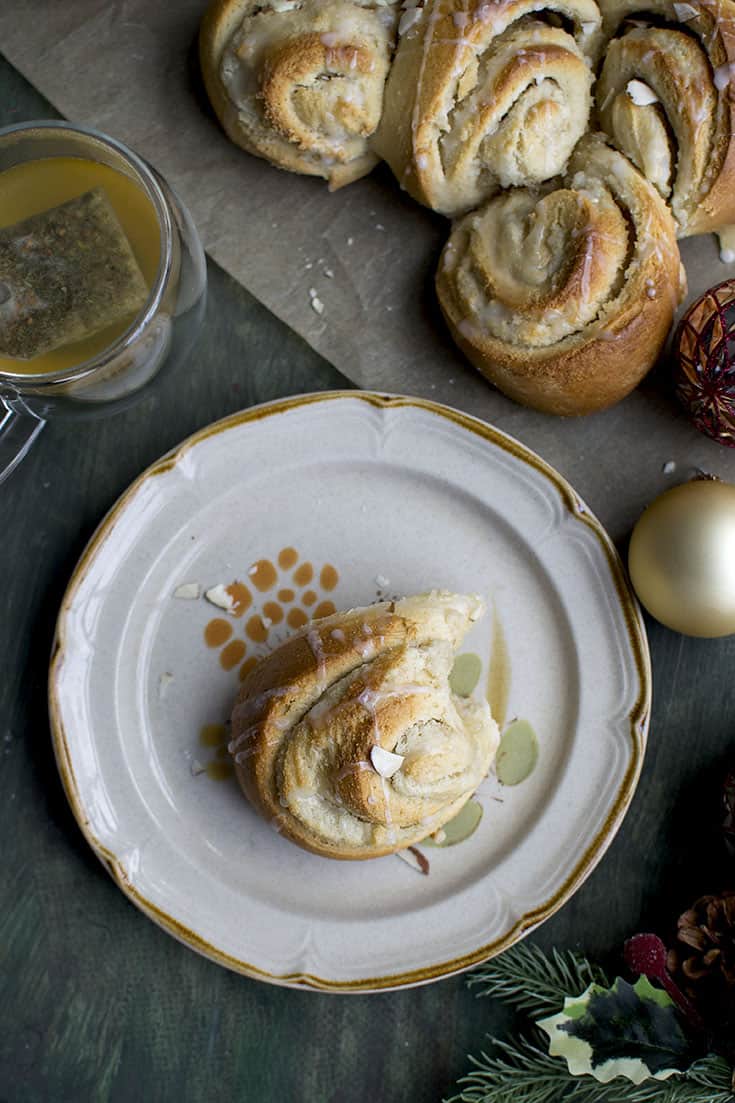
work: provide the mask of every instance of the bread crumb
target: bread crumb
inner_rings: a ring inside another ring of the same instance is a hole
[[[159,680],[158,693],[159,699],[163,700],[167,694],[169,688],[175,679],[173,674],[169,672],[165,672],[160,675]]]

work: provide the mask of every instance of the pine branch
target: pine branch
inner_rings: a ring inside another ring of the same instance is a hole
[[[550,1057],[546,1052],[527,1040],[520,1040],[510,1044],[494,1040],[496,1053],[491,1057],[484,1053],[479,1060],[471,1059],[474,1069],[459,1081],[460,1093],[445,1103],[545,1103],[735,1103],[735,1098],[731,1086],[732,1071],[727,1062],[720,1058],[711,1056],[695,1063],[684,1076],[677,1076],[665,1081],[648,1080],[637,1086],[620,1076],[606,1085],[591,1076],[572,1076],[563,1060]]]
[[[592,964],[583,956],[570,951],[562,953],[555,950],[548,956],[538,947],[521,942],[472,972],[468,984],[479,989],[477,995],[494,997],[519,1009],[527,1011],[536,1017],[561,1011],[565,996],[578,996],[594,982],[608,988],[610,982],[602,969]]]
[[[649,1079],[637,1086],[625,1078],[619,1077],[604,1085],[590,1075],[572,1076],[564,1059],[549,1056],[539,1031],[537,1040],[526,1038],[508,1042],[493,1039],[494,1051],[490,1057],[484,1052],[479,1059],[470,1058],[473,1069],[458,1082],[459,1093],[445,1103],[613,1103],[735,1103],[732,1069],[726,1060],[711,1055],[694,1063],[687,1072],[664,1081]],[[565,996],[579,996],[592,982],[609,989],[610,983],[604,971],[579,954],[554,951],[548,956],[536,947],[520,944],[475,970],[468,983],[482,996],[492,996],[537,1018],[561,1010]]]
[[[735,1098],[735,1074],[729,1062],[720,1056],[710,1055],[692,1064],[687,1073],[687,1080],[707,1088],[714,1093],[712,1097],[712,1103],[731,1103]],[[680,1103],[678,1098],[671,1103]]]
[[[507,1103],[511,1099],[516,1103],[558,1103],[569,1098],[569,1091],[574,1082],[564,1062],[551,1057],[532,1043],[524,1039],[510,1044],[491,1038],[497,1054],[491,1057],[483,1053],[480,1059],[469,1057],[475,1068],[458,1082],[461,1092],[444,1103]]]

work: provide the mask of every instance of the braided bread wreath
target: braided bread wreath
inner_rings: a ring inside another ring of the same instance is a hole
[[[334,189],[363,176],[382,157],[414,199],[456,221],[436,277],[439,303],[455,340],[473,364],[505,394],[536,409],[567,416],[607,408],[629,393],[657,361],[686,287],[676,240],[685,235],[724,230],[735,221],[735,103],[729,79],[735,74],[735,0],[402,0],[213,0],[201,28],[201,60],[208,93],[227,134],[239,145],[283,168],[325,177]]]
[[[686,288],[677,238],[726,228],[735,221],[735,102],[729,80],[735,73],[735,0],[237,0],[213,0],[201,25],[201,62],[208,94],[228,137],[246,150],[286,170],[324,177],[335,190],[367,174],[381,157],[415,200],[455,220],[435,277],[439,303],[455,341],[479,371],[512,399],[542,411],[568,416],[603,409],[625,397],[655,363]],[[486,775],[497,748],[498,730],[486,704],[460,700],[448,686],[455,648],[484,607],[477,598],[436,592],[333,615],[301,630],[260,661],[244,680],[233,712],[231,749],[240,786],[254,807],[295,844],[326,857],[352,859],[379,857],[423,840],[456,815]]]

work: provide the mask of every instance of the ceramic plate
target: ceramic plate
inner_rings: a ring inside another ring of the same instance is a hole
[[[183,942],[232,969],[273,982],[331,990],[372,990],[425,982],[465,968],[509,946],[560,908],[598,862],[621,822],[641,768],[649,713],[650,671],[644,629],[616,552],[600,525],[564,480],[528,449],[478,420],[429,402],[356,392],[304,396],[249,410],[204,429],[140,476],[101,524],[75,571],[60,614],[49,686],[56,754],[69,800],[87,838],[122,890],[147,914]],[[369,862],[336,863],[300,851],[256,816],[236,787],[222,742],[241,669],[289,631],[317,614],[433,588],[482,593],[490,610],[462,647],[484,661],[478,693],[489,689],[500,723],[522,716],[533,725],[540,744],[539,764],[523,784],[504,788],[493,774],[481,786],[482,821],[474,835],[454,847],[426,849],[431,873],[424,877],[394,856]],[[234,613],[174,593],[185,583],[206,589],[236,583]]]

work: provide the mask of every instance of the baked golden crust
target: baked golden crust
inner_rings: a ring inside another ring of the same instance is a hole
[[[537,184],[563,172],[576,143],[588,128],[593,77],[591,59],[601,24],[595,0],[505,0],[501,3],[480,4],[466,0],[427,0],[403,29],[387,85],[383,118],[371,145],[389,164],[400,183],[416,200],[450,217],[468,211],[502,188]],[[552,14],[566,20],[566,26],[551,26],[545,18]]]
[[[488,771],[497,743],[497,730],[486,702],[464,701],[452,695],[447,684],[456,646],[484,607],[479,599],[444,593],[434,593],[393,603],[384,603],[323,619],[292,637],[259,663],[243,684],[233,712],[231,749],[239,782],[252,805],[286,837],[311,852],[338,859],[366,859],[384,855],[417,842],[437,830],[459,811]],[[401,756],[397,773],[388,778],[375,767],[375,748]]]
[[[730,81],[735,73],[735,4],[730,0],[698,0],[677,6],[666,0],[600,0],[607,48],[596,91],[601,126],[618,146],[653,181],[670,204],[682,236],[709,232],[735,222],[735,102]],[[653,92],[654,103],[634,103],[628,90],[631,80],[640,81]]]
[[[231,140],[248,151],[292,172],[325,177],[333,190],[365,175],[378,161],[368,147],[367,140],[377,127],[382,109],[383,91],[392,53],[396,13],[390,4],[371,8],[359,0],[276,0],[264,3],[253,0],[214,0],[205,14],[200,33],[200,59],[206,89],[219,120]]]
[[[570,163],[566,185],[545,195],[519,190],[498,197],[456,224],[441,260],[437,276],[438,299],[454,337],[471,362],[499,388],[515,400],[548,413],[574,415],[600,410],[624,398],[652,367],[666,339],[683,289],[675,224],[661,196],[623,155],[608,147],[600,136],[588,136],[580,143]]]

